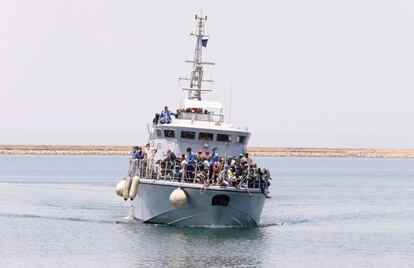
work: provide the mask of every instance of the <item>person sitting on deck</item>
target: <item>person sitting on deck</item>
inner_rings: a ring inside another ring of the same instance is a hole
[[[169,111],[167,106],[165,106],[163,111],[161,112],[160,117],[160,123],[163,124],[170,124],[172,120],[171,115],[177,116],[176,115],[176,114]]]
[[[155,125],[159,122],[160,116],[160,114],[158,113],[156,113],[153,119],[153,124]]]

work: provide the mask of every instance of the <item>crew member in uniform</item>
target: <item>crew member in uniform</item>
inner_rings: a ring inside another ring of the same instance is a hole
[[[186,178],[194,178],[194,169],[195,161],[196,157],[194,153],[192,153],[192,151],[190,147],[188,147],[186,151],[187,153],[185,169],[186,171]]]
[[[211,180],[213,176],[213,168],[215,164],[215,163],[219,161],[219,156],[217,152],[216,154],[217,147],[213,147],[212,149],[211,147],[211,156],[209,164],[210,164],[209,171],[209,180]]]

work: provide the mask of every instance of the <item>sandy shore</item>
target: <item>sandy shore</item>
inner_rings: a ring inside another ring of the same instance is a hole
[[[414,158],[414,149],[377,149],[355,148],[288,148],[266,147],[249,147],[248,150],[251,156],[289,157],[373,157]],[[132,146],[102,145],[0,145],[0,154],[21,154],[44,155],[129,155]]]

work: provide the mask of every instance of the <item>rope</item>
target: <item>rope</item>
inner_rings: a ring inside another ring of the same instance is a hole
[[[248,185],[246,189],[249,196],[250,198],[252,196],[249,190],[249,189]]]
[[[208,187],[208,183],[205,182],[200,190],[200,194],[203,195],[206,193]]]

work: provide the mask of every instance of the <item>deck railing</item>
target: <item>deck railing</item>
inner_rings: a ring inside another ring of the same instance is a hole
[[[227,165],[216,175],[212,175],[210,180],[209,177],[209,173],[202,163],[198,163],[194,165],[188,165],[175,161],[158,161],[155,163],[151,160],[147,160],[129,159],[129,166],[128,175],[132,177],[135,176],[148,179],[181,182],[191,183],[205,185],[213,185],[253,189],[267,187],[269,177],[261,175],[256,168],[249,168],[243,171],[242,176],[233,176],[229,177]]]
[[[198,113],[184,112],[180,112],[178,118],[181,119],[199,121],[217,122],[222,123],[223,121],[223,115],[221,114],[208,114]]]

